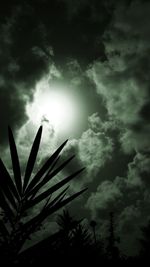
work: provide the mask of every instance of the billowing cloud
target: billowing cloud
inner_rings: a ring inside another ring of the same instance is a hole
[[[112,155],[114,148],[114,144],[112,138],[108,136],[107,135],[102,128],[102,122],[98,114],[92,114],[88,119],[89,123],[88,125],[88,129],[82,133],[81,137],[77,140],[78,139],[74,139],[69,142],[67,147],[65,151],[64,152],[66,155],[75,153],[76,157],[76,166],[83,166],[86,168],[85,173],[82,178],[82,180],[78,180],[79,185],[81,183],[86,184],[94,181],[97,176],[97,174],[101,168],[105,165],[105,163],[110,161],[112,159]]]
[[[140,235],[140,228],[142,224],[146,224],[149,218],[150,193],[149,186],[150,163],[149,150],[149,135],[150,131],[149,110],[150,83],[149,74],[150,61],[149,60],[149,26],[145,27],[148,23],[149,19],[150,4],[148,2],[132,1],[128,7],[121,1],[115,9],[114,17],[110,25],[104,35],[104,42],[107,59],[103,62],[98,60],[92,65],[88,71],[88,75],[95,83],[98,95],[102,97],[107,109],[108,120],[103,123],[98,121],[97,117],[93,117],[95,124],[101,125],[102,129],[106,131],[118,129],[119,139],[124,152],[130,153],[136,150],[136,154],[133,159],[128,165],[128,170],[126,175],[112,179],[110,173],[105,181],[101,181],[96,189],[90,196],[86,204],[86,208],[91,211],[91,215],[99,221],[100,229],[106,229],[106,222],[109,218],[109,212],[114,210],[116,223],[117,232],[121,237],[121,248],[128,253],[136,253],[139,245],[137,240]],[[144,24],[140,21],[144,19]]]
[[[0,145],[2,145],[6,142],[7,132],[7,126],[9,125],[15,130],[22,126],[26,120],[25,107],[27,99],[32,97],[32,95],[34,88],[35,82],[46,72],[52,57],[52,48],[48,47],[44,35],[44,26],[36,18],[35,25],[32,20],[34,13],[32,8],[26,4],[22,5],[14,6],[12,5],[10,9],[11,11],[8,17],[3,14],[5,19],[1,21],[0,28],[0,67],[1,71],[0,76],[0,95],[1,103],[0,108],[1,136]],[[23,24],[23,18],[26,18],[24,22]],[[48,55],[48,50],[49,52],[49,58]]]
[[[130,1],[126,0],[118,1],[113,0],[107,1],[81,1],[59,0],[47,1],[40,0],[36,1],[27,1],[17,5],[10,4],[8,9],[0,19],[0,97],[1,101],[0,110],[1,132],[0,146],[6,144],[7,130],[8,124],[13,128],[23,172],[25,167],[31,146],[39,125],[34,125],[34,112],[32,121],[26,108],[33,104],[35,99],[36,85],[50,72],[51,79],[61,84],[69,84],[68,89],[73,91],[74,95],[78,95],[83,107],[78,123],[80,129],[76,129],[73,137],[68,143],[63,152],[62,161],[74,154],[77,156],[66,168],[66,172],[55,178],[59,180],[65,175],[86,166],[84,173],[72,182],[71,190],[76,191],[85,186],[89,187],[87,195],[82,198],[84,212],[88,212],[100,225],[100,233],[107,232],[109,212],[114,210],[117,234],[125,241],[121,245],[125,251],[132,252],[133,247],[137,248],[136,239],[140,234],[139,227],[146,223],[149,217],[150,195],[150,186],[149,177],[150,169],[149,144],[150,123],[149,119],[150,113],[150,80],[149,76],[150,62],[149,56],[150,48],[149,21],[150,5],[149,1]],[[45,158],[53,152],[61,140],[57,140],[53,127],[48,123],[48,119],[44,115],[41,121],[44,127],[40,150],[34,172],[39,168]],[[11,173],[10,158],[8,148],[1,153]]]
[[[111,139],[112,138],[106,137],[104,133],[95,133],[92,129],[88,129],[87,131],[83,133],[80,140],[78,145],[79,147],[79,157],[85,166],[87,166],[88,172],[90,173],[90,177],[93,173],[93,176],[96,174],[100,167],[104,165],[106,161],[111,159],[113,148],[113,143]]]
[[[128,171],[126,177],[116,177],[113,181],[107,180],[101,183],[98,187],[96,191],[91,194],[86,204],[86,208],[91,211],[91,215],[99,221],[101,228],[109,218],[109,212],[114,212],[116,224],[117,232],[121,237],[121,246],[127,251],[126,244],[131,242],[133,247],[135,247],[135,251],[128,245],[128,253],[135,253],[135,252],[139,245],[137,241],[140,235],[140,228],[142,224],[146,224],[149,218],[150,192],[149,185],[150,163],[149,155],[138,153],[134,158],[132,162],[128,164]]]
[[[7,2],[3,3],[2,8],[0,12],[1,16],[0,27],[0,55],[1,59],[0,66],[1,71],[0,76],[0,98],[2,103],[0,108],[1,130],[1,146],[6,140],[6,133],[7,125],[10,124],[12,128],[16,130],[24,124],[26,120],[25,111],[26,97],[32,98],[35,84],[48,70],[49,65],[53,62],[62,70],[66,70],[65,77],[70,78],[73,74],[73,82],[77,84],[79,81],[75,75],[75,71],[77,76],[81,70],[78,61],[92,61],[100,52],[100,56],[104,56],[104,48],[98,51],[98,44],[95,40],[99,30],[103,33],[108,21],[105,17],[109,16],[109,11],[101,12],[100,20],[97,14],[97,4],[96,0],[91,7],[90,3],[83,0],[80,4],[71,2],[71,9],[74,15],[67,21],[67,15],[70,10],[70,1],[64,1],[42,1],[38,1],[26,1],[23,3],[15,3]],[[85,12],[88,8],[90,15],[87,17]],[[105,6],[102,2],[99,8]],[[88,28],[91,28],[90,33]],[[3,118],[5,113],[5,119]]]
[[[120,128],[121,134],[120,140],[123,146],[125,152],[129,152],[133,150],[141,150],[148,149],[149,145],[149,140],[150,124],[148,119],[150,106],[149,99],[150,92],[149,87],[150,83],[149,74],[150,63],[149,56],[150,49],[149,44],[150,39],[149,34],[149,20],[150,4],[147,2],[141,3],[141,1],[132,1],[129,7],[121,2],[115,10],[114,18],[104,35],[104,42],[107,59],[105,62],[97,61],[93,65],[88,72],[89,77],[95,82],[98,94],[102,96],[107,108],[108,116],[112,116],[114,120],[120,123]]]

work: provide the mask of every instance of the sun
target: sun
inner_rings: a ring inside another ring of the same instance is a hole
[[[42,94],[39,99],[39,107],[38,105],[37,111],[36,118],[37,116],[37,121],[42,120],[48,122],[53,126],[55,130],[59,128],[65,127],[66,124],[70,124],[72,119],[73,119],[74,113],[74,107],[72,99],[66,94],[63,93],[57,90],[55,93],[56,87],[55,90],[53,89]]]
[[[60,134],[64,134],[64,133],[68,134],[74,131],[77,126],[77,122],[81,112],[80,113],[81,109],[78,101],[75,97],[69,90],[69,88],[60,87],[52,85],[45,79],[44,79],[37,84],[32,102],[28,102],[26,107],[26,111],[27,115],[32,122],[37,125],[44,123],[48,125],[56,132]]]

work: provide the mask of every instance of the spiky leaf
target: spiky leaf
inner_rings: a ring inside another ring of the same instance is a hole
[[[33,170],[37,155],[39,148],[42,132],[42,127],[41,125],[37,133],[31,149],[31,150],[27,164],[25,172],[24,181],[23,187],[23,191],[25,190],[27,185],[28,185],[29,180]]]
[[[14,215],[13,211],[10,206],[2,190],[0,188],[0,206],[5,213],[11,223],[13,222]]]
[[[27,193],[31,190],[32,190],[35,185],[39,182],[42,177],[49,169],[51,165],[56,159],[62,150],[63,148],[66,144],[68,140],[66,140],[53,154],[45,163],[42,167],[37,173],[29,184],[25,192]]]
[[[18,193],[19,191],[20,197],[22,193],[22,185],[21,174],[19,161],[16,145],[14,139],[13,134],[10,128],[11,127],[8,127],[9,141],[11,157],[13,170],[15,182],[17,189]]]
[[[72,201],[79,196],[88,189],[86,188],[76,193],[62,201],[55,204],[56,205],[51,206],[51,203],[44,209],[38,214],[35,216],[29,221],[24,224],[22,228],[22,232],[26,232],[26,235],[28,232],[28,236],[33,231],[35,231],[36,227],[44,221],[47,217],[55,212],[64,206]]]
[[[46,208],[48,205],[49,204],[49,207],[52,206],[57,203],[61,201],[63,201],[61,200],[65,197],[66,193],[67,189],[68,191],[69,186],[67,186],[62,192],[57,195],[59,196],[57,196],[49,203],[48,202],[44,208]]]
[[[41,187],[42,189],[42,186],[46,184],[46,183],[50,181],[50,179],[54,178],[60,171],[64,169],[64,168],[74,157],[74,155],[71,157],[62,164],[55,170],[54,171],[49,173],[49,171],[44,178],[43,178],[41,182],[40,182],[30,191],[29,191],[27,195],[30,196],[32,193],[33,195],[35,191],[37,192]]]
[[[17,191],[13,181],[12,180],[12,179],[7,170],[2,160],[0,158],[0,186],[3,187],[4,185],[8,187],[9,187],[9,188],[14,196],[18,200],[20,199]]]
[[[55,192],[59,189],[66,184],[76,176],[80,174],[85,168],[83,168],[74,173],[70,175],[56,184],[54,185],[53,186],[42,193],[34,199],[30,201],[26,204],[26,209],[27,209],[37,204],[47,197],[51,194]]]

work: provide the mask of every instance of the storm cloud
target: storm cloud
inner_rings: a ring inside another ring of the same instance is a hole
[[[57,84],[69,85],[74,94],[79,94],[84,112],[80,116],[79,121],[82,125],[69,140],[67,145],[64,149],[62,159],[64,160],[74,154],[76,155],[74,161],[68,166],[65,175],[85,166],[85,170],[79,179],[72,181],[71,190],[75,191],[88,186],[88,193],[82,197],[82,208],[87,215],[88,219],[95,219],[98,224],[97,231],[105,237],[110,212],[114,211],[116,226],[116,234],[121,237],[121,249],[128,254],[136,253],[138,249],[138,239],[140,235],[140,227],[147,224],[150,217],[150,184],[149,180],[150,166],[149,148],[150,144],[150,79],[149,75],[150,65],[150,26],[149,22],[150,6],[149,1],[114,1],[84,0],[80,1],[60,0],[48,0],[27,1],[22,2],[18,1],[5,1],[0,12],[0,118],[1,127],[0,143],[3,158],[11,172],[10,159],[8,155],[7,126],[10,125],[14,132],[23,172],[29,154],[30,148],[38,127],[30,119],[27,110],[27,106],[32,105],[35,100],[36,86],[49,74],[53,82]],[[58,147],[60,141],[56,138],[54,128],[43,118],[43,133],[41,145],[35,171],[43,161],[48,156]]]
[[[99,218],[99,222],[100,228],[104,226],[106,222],[109,218],[108,215],[108,211],[113,211],[115,215],[116,227],[117,234],[118,234],[122,237],[121,240],[126,240],[122,242],[123,250],[125,249],[128,253],[132,252],[136,253],[139,245],[137,240],[140,235],[140,227],[148,221],[150,217],[150,194],[149,179],[148,179],[150,171],[150,160],[149,156],[138,153],[134,158],[128,165],[127,177],[117,177],[112,181],[109,180],[109,178],[103,182],[99,185],[96,192],[93,192],[87,201],[86,208],[90,210],[93,218]],[[132,243],[130,247],[126,248],[126,242]],[[135,248],[135,251],[131,250],[131,248]],[[106,233],[101,233],[102,235]]]
[[[149,43],[149,18],[150,6],[149,2],[132,1],[129,6],[121,2],[115,7],[114,16],[108,28],[105,32],[103,39],[107,59],[104,62],[97,60],[91,65],[87,72],[88,77],[93,80],[96,86],[97,94],[101,96],[107,109],[107,115],[108,121],[105,121],[104,126],[109,125],[108,128],[113,130],[118,129],[118,139],[123,153],[135,154],[132,160],[128,164],[126,176],[122,177],[118,176],[111,180],[111,175],[108,171],[108,178],[98,184],[97,190],[92,193],[86,203],[86,208],[91,211],[93,217],[99,219],[100,226],[103,235],[108,216],[108,211],[113,211],[116,217],[117,231],[124,241],[121,245],[126,253],[136,253],[139,247],[138,239],[140,235],[140,227],[149,220],[149,202],[150,198],[149,181],[150,168],[149,149],[150,141],[149,137],[150,129],[149,110],[150,106],[149,100],[150,90],[149,69],[150,65],[149,54],[150,50]]]
[[[149,74],[150,63],[149,56],[149,27],[144,25],[149,25],[149,17],[150,5],[148,2],[142,3],[139,1],[132,1],[130,7],[121,3],[116,7],[113,20],[103,36],[107,60],[103,62],[96,60],[88,72],[88,74],[91,78],[95,82],[98,94],[102,96],[106,105],[108,113],[108,116],[112,116],[114,120],[120,124],[120,139],[124,151],[131,153],[132,149],[139,150],[149,149],[149,132],[150,128],[149,119],[149,93],[150,95],[149,86],[150,85]]]

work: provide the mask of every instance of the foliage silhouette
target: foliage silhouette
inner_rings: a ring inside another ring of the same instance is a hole
[[[57,223],[60,229],[60,231],[64,232],[68,232],[75,228],[77,224],[78,225],[81,221],[82,220],[77,220],[72,217],[67,209],[64,209],[62,214],[59,214],[57,218]]]
[[[119,240],[115,235],[114,226],[114,214],[115,213],[111,212],[110,213],[109,230],[108,243],[106,251],[107,255],[107,258],[112,261],[116,261],[115,262],[119,260],[119,250],[117,246],[116,247],[116,242],[120,241]]]
[[[38,243],[28,249],[21,255],[22,259],[21,263],[23,262],[27,264],[32,259],[32,264],[45,264],[48,262],[55,262],[55,266],[59,263],[65,263],[65,264],[69,263],[70,259],[73,259],[74,263],[80,259],[81,264],[81,259],[85,259],[87,256],[87,251],[90,256],[92,245],[92,239],[90,233],[86,227],[82,223],[82,219],[78,220],[71,216],[69,212],[65,209],[62,214],[59,214],[56,221],[59,227],[58,231],[54,234]]]
[[[77,220],[72,217],[69,212],[69,211],[64,209],[62,214],[59,214],[56,221],[59,227],[60,237],[60,239],[58,243],[59,249],[59,251],[63,254],[67,253],[71,253],[72,242],[73,236],[73,232],[80,223],[83,220]]]
[[[96,234],[95,229],[97,224],[95,220],[91,220],[90,225],[93,231],[94,241],[96,246]]]
[[[61,171],[64,170],[65,166],[75,157],[71,157],[56,168],[55,166],[60,157],[60,153],[66,144],[67,140],[53,153],[35,175],[31,178],[33,171],[40,144],[42,132],[42,125],[37,133],[31,149],[26,168],[24,177],[22,179],[18,154],[13,134],[10,128],[8,128],[9,144],[12,163],[13,175],[13,179],[1,159],[0,160],[0,206],[1,210],[0,223],[0,232],[1,250],[3,250],[3,256],[5,261],[8,257],[12,263],[27,239],[29,239],[31,234],[36,231],[47,217],[82,194],[87,189],[84,189],[66,198],[66,193],[69,187],[64,188],[65,185],[84,170],[83,168],[66,177],[52,186],[45,190],[44,186]],[[28,211],[31,215],[30,209],[41,202],[42,206],[36,216],[31,216],[28,220],[27,213]],[[57,194],[52,199],[53,193]],[[42,193],[39,191],[42,189],[44,190]]]
[[[145,226],[141,227],[142,236],[139,240],[141,245],[140,256],[142,258],[146,260],[149,260],[150,252],[150,221],[147,222],[149,223]]]
[[[79,265],[88,266],[103,266],[111,264],[115,264],[118,266],[125,264],[124,266],[140,262],[140,258],[136,258],[128,257],[124,255],[118,254],[118,249],[115,243],[119,240],[115,237],[114,230],[114,220],[111,212],[110,217],[110,224],[108,230],[109,237],[105,240],[111,243],[108,243],[107,251],[105,251],[104,243],[99,235],[97,233],[97,240],[96,245],[92,231],[84,224],[83,219],[79,220],[71,216],[68,210],[64,210],[62,214],[58,215],[57,222],[59,227],[58,231],[41,241],[36,244],[21,254],[20,255],[20,265],[27,266],[43,265],[46,266],[52,263],[63,265],[68,266],[75,266]]]
[[[83,219],[78,220],[71,216],[68,210],[64,210],[62,214],[58,216],[57,220],[58,226],[59,224],[60,237],[58,240],[57,245],[54,247],[57,247],[57,254],[61,256],[64,260],[64,262],[69,263],[69,259],[73,259],[73,264],[78,264],[80,258],[80,263],[88,261],[92,259],[93,262],[93,257],[94,253],[95,243],[93,242],[93,238],[90,231],[89,230],[85,224],[84,225]]]

